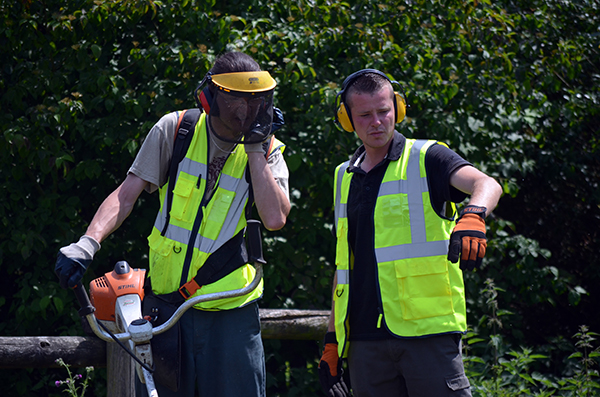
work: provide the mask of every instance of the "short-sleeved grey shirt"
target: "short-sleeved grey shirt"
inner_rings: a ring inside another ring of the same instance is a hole
[[[167,182],[169,167],[173,151],[174,139],[178,121],[179,112],[172,112],[162,117],[151,129],[145,139],[133,163],[128,172],[135,175],[149,183],[146,189],[150,194]],[[289,199],[289,172],[281,150],[277,150],[267,158],[267,163],[277,184]],[[211,138],[209,151],[211,155],[210,163],[213,157],[221,153],[225,154],[232,150],[244,150],[240,144],[233,149],[233,145],[223,142],[216,143]]]

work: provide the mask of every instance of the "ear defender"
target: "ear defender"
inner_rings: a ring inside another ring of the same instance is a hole
[[[202,110],[208,114],[212,105],[213,97],[208,86],[207,82],[211,82],[211,74],[210,72],[205,75],[203,79],[194,91],[194,97],[197,107]]]
[[[210,111],[211,104],[213,99],[208,86],[201,91],[201,92],[199,96],[200,103],[203,110],[208,114]]]
[[[342,90],[337,94],[335,102],[336,103],[340,102],[335,113],[335,122],[344,130],[348,132],[354,132],[355,128],[354,128],[350,111],[342,100],[345,95],[345,92],[348,86],[358,78],[363,75],[369,73],[374,73],[386,78],[393,86],[395,85],[399,86],[403,93],[403,95],[396,91],[394,93],[395,123],[399,123],[405,119],[407,106],[403,89],[401,85],[397,81],[389,79],[383,72],[375,69],[363,69],[352,74],[346,78],[342,85]]]
[[[394,103],[396,111],[396,124],[401,122],[405,119],[406,113],[406,108],[407,106],[405,98],[405,94],[401,94],[398,92],[394,92],[395,101]]]
[[[336,114],[336,122],[340,125],[342,129],[348,132],[354,132],[354,127],[350,117],[346,105],[341,101]]]

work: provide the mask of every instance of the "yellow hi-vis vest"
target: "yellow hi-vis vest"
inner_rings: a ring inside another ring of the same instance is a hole
[[[214,253],[224,244],[246,227],[245,209],[249,195],[249,184],[246,180],[245,175],[248,158],[244,150],[240,147],[227,158],[216,185],[216,189],[210,201],[202,205],[203,196],[210,194],[206,190],[208,171],[208,138],[206,126],[206,114],[202,113],[196,125],[194,135],[186,154],[179,164],[170,213],[169,225],[165,235],[160,235],[167,218],[165,205],[168,183],[159,189],[161,206],[151,233],[148,239],[150,251],[149,256],[149,272],[152,282],[152,289],[155,294],[167,294],[179,289],[182,277],[184,261],[194,222],[197,216],[203,216],[194,244],[191,264],[187,277],[187,282],[191,280],[210,255]],[[201,287],[193,296],[238,289],[248,285],[253,279],[256,272],[252,264],[246,264],[215,282]],[[227,310],[243,306],[261,297],[263,290],[262,279],[259,286],[251,292],[243,296],[200,303],[195,308],[207,310]],[[283,150],[283,143],[276,141],[271,152],[275,150]]]
[[[389,163],[378,193],[374,211],[375,247],[378,287],[383,309],[378,326],[384,320],[389,332],[398,337],[418,337],[445,333],[464,332],[467,328],[463,276],[458,264],[453,264],[447,260],[448,242],[455,222],[439,217],[431,206],[425,166],[425,156],[427,149],[437,141],[407,139],[400,159]],[[348,306],[350,290],[350,279],[354,263],[348,240],[347,203],[352,174],[347,172],[349,161],[337,166],[334,193],[336,230],[337,234],[336,263],[337,286],[334,295],[335,325],[340,357],[346,357],[348,350]]]

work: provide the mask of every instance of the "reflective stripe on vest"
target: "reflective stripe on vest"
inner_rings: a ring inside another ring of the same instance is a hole
[[[229,192],[235,196],[231,204],[231,209],[228,213],[217,239],[213,239],[199,234],[195,240],[194,247],[205,253],[211,254],[228,241],[237,233],[237,226],[244,212],[246,201],[248,198],[248,185],[244,182],[245,186],[240,183],[239,179],[229,175],[221,174],[219,181],[219,188]],[[190,236],[190,230],[179,226],[172,220],[166,232],[165,237],[183,244],[187,244]],[[207,175],[207,172],[202,171],[207,169],[205,164],[198,163],[187,158],[183,158],[182,163],[186,163],[181,171],[191,175]],[[162,212],[162,205],[153,227],[162,231],[166,220],[166,214]],[[194,163],[195,167],[190,167],[190,163]],[[236,189],[242,190],[237,192]]]
[[[383,316],[386,326],[392,334],[405,337],[414,337],[449,332],[461,332],[466,330],[466,311],[464,299],[464,286],[460,270],[446,260],[449,236],[454,222],[440,218],[431,207],[424,161],[426,151],[436,141],[413,140],[407,139],[401,159],[389,163],[378,193],[374,216],[375,236],[375,252],[378,269],[378,286],[383,306]],[[347,212],[346,207],[352,175],[345,172],[350,163],[345,163],[337,167],[334,197],[337,233],[336,266],[337,285],[334,297],[336,334],[340,356],[345,357],[347,353],[349,285],[353,265],[352,256],[347,241]],[[427,283],[431,281],[431,297]],[[441,309],[436,308],[439,302]]]
[[[421,150],[427,143],[427,148],[436,141],[416,140],[412,146],[406,171],[407,179],[403,180],[383,181],[378,196],[405,194],[408,198],[408,210],[410,222],[411,243],[376,248],[375,252],[378,263],[431,256],[447,255],[448,245],[448,240],[434,241],[427,241],[425,216],[424,211],[423,193],[428,193],[427,175],[421,175],[420,158]],[[407,145],[413,140],[407,140]]]
[[[337,230],[338,224],[338,218],[347,218],[347,213],[346,202],[341,203],[342,194],[339,193],[342,191],[342,183],[344,179],[343,176],[349,166],[349,161],[348,161],[341,164],[337,167],[335,176],[336,182],[334,194],[335,198],[334,210],[335,212],[335,225]]]

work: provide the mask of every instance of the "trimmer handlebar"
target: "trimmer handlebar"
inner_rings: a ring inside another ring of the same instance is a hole
[[[248,294],[258,287],[261,281],[263,274],[263,266],[267,262],[263,259],[262,246],[262,241],[260,229],[261,221],[249,219],[247,223],[246,237],[247,237],[249,261],[254,263],[256,273],[254,278],[249,284],[242,288],[234,290],[219,292],[197,296],[189,299],[184,302],[166,322],[152,329],[152,335],[158,335],[170,329],[181,317],[188,309],[198,304],[203,302],[236,297]],[[111,335],[102,329],[94,313],[96,309],[92,304],[86,290],[79,282],[73,289],[80,306],[79,312],[80,316],[85,316],[92,330],[100,339],[111,342],[115,339],[121,341],[126,341],[132,338],[128,331],[118,334]]]
[[[255,261],[256,274],[251,283],[240,289],[214,293],[202,295],[191,298],[184,302],[166,322],[159,326],[153,328],[152,335],[158,335],[170,329],[181,317],[188,309],[199,303],[209,301],[230,298],[245,295],[254,290],[259,284],[263,275],[262,262]],[[107,341],[112,341],[116,339],[120,341],[125,341],[131,339],[131,335],[127,332],[116,334],[112,337],[108,333],[101,329],[95,316],[94,317],[95,308],[90,301],[87,292],[80,283],[73,289],[81,307],[79,314],[86,317],[90,325],[93,332],[101,339]]]

